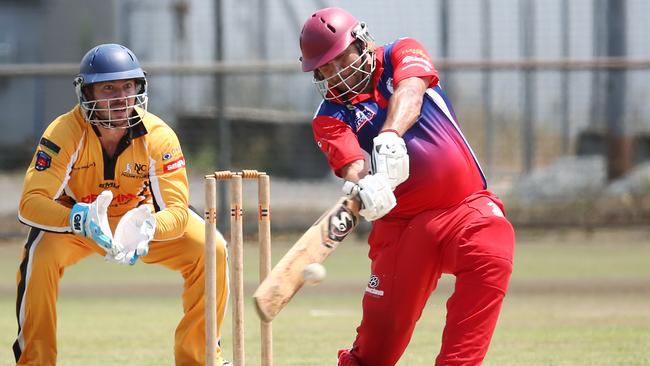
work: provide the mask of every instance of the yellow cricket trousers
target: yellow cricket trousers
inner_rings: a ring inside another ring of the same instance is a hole
[[[57,356],[56,329],[57,322],[56,307],[60,279],[63,275],[65,268],[94,253],[104,255],[104,251],[90,239],[72,234],[47,232],[33,227],[29,234],[20,266],[17,275],[17,303],[16,310],[19,328],[17,339],[12,348],[18,365],[33,365],[44,366],[55,365]],[[191,211],[186,230],[183,236],[175,240],[151,242],[148,255],[141,257],[141,261],[148,264],[159,264],[181,273],[184,280],[182,299],[184,315],[176,329],[174,350],[176,365],[205,365],[204,266],[204,230],[203,219]],[[221,239],[217,245],[218,297],[217,301],[218,323],[222,324],[228,299],[227,256],[225,240],[219,235]],[[114,229],[116,222],[112,221],[111,225]]]

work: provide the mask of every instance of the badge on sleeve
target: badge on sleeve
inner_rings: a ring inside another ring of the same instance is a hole
[[[44,137],[42,137],[39,144],[45,147],[55,155],[56,155],[60,152],[60,148],[58,145]]]
[[[43,171],[50,167],[51,165],[51,157],[45,152],[41,150],[39,150],[36,155],[35,168],[38,171]]]

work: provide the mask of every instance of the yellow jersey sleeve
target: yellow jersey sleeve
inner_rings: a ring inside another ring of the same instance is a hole
[[[51,123],[43,134],[25,176],[18,214],[19,220],[24,224],[49,231],[60,232],[71,232],[69,222],[70,208],[58,201],[65,195],[65,190],[71,168],[83,143],[86,132],[75,123],[73,116],[69,113],[61,116]]]
[[[173,130],[164,123],[148,125],[149,132],[147,138],[150,151],[149,157],[150,161],[150,173],[151,191],[155,208],[156,230],[153,240],[167,240],[179,237],[184,233],[188,221],[189,211],[189,187],[185,164],[185,159],[181,149],[179,141]]]

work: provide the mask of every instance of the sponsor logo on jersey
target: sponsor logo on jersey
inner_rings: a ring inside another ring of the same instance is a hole
[[[95,162],[91,162],[84,165],[74,166],[73,165],[72,170],[77,170],[88,169],[96,166],[96,164]]]
[[[111,204],[123,204],[130,201],[130,200],[138,198],[137,197],[137,196],[133,194],[124,194],[120,193],[120,194],[114,196],[113,201],[112,199]],[[80,202],[87,203],[91,203],[95,201],[99,195],[95,194],[91,194],[86,196],[85,196],[80,199]]]
[[[105,182],[99,184],[99,188],[105,188],[103,189],[110,188],[115,188],[117,189],[121,186],[115,182]]]
[[[403,55],[407,53],[417,55],[419,55],[423,57],[428,58],[427,54],[424,51],[424,50],[417,48],[409,48],[405,49],[400,52],[400,55]]]
[[[137,178],[139,179],[148,178],[148,176],[145,172],[145,174],[137,174],[125,172],[123,172],[120,174],[124,177],[131,178]]]
[[[431,62],[426,58],[418,56],[406,56],[402,61],[402,66],[401,70],[405,70],[409,68],[418,66],[425,70],[425,71],[430,72],[433,68]]]
[[[46,148],[55,155],[56,155],[60,152],[60,148],[58,145],[44,137],[42,137],[40,141],[40,145],[44,146]]]
[[[162,161],[166,161],[171,159],[176,156],[181,154],[181,149],[180,147],[176,147],[174,148],[173,148],[169,151],[162,154]]]
[[[167,173],[170,172],[183,168],[187,165],[183,156],[181,156],[181,157],[173,161],[166,163],[163,167],[163,171]]]
[[[380,283],[379,277],[373,274],[372,274],[366,287],[365,292],[371,295],[375,296],[380,297],[384,295],[384,291],[382,290],[378,290],[377,288],[379,287]]]
[[[45,152],[41,150],[39,150],[36,155],[35,168],[38,171],[43,171],[47,169],[51,166],[51,157]]]

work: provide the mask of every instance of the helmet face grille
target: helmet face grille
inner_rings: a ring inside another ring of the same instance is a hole
[[[313,82],[319,92],[325,100],[332,101],[337,101],[341,103],[345,103],[350,101],[364,91],[371,81],[376,65],[376,60],[375,53],[366,48],[352,63],[335,74],[325,79],[320,79],[314,78]],[[359,81],[351,85],[357,77]],[[346,78],[342,75],[349,73]]]
[[[318,91],[325,100],[331,100],[343,103],[348,102],[363,92],[370,83],[376,67],[376,56],[374,52],[370,50],[370,46],[374,41],[373,37],[369,33],[365,22],[360,22],[350,31],[352,39],[360,43],[361,53],[357,59],[334,75],[326,79],[320,79],[315,77],[313,81]],[[358,77],[355,75],[362,75],[354,85],[349,85]],[[346,78],[342,76],[350,71],[352,71]]]
[[[81,108],[87,121],[94,125],[112,129],[129,128],[141,122],[147,112],[148,98],[146,92],[132,96],[116,98],[85,101],[80,103]]]

